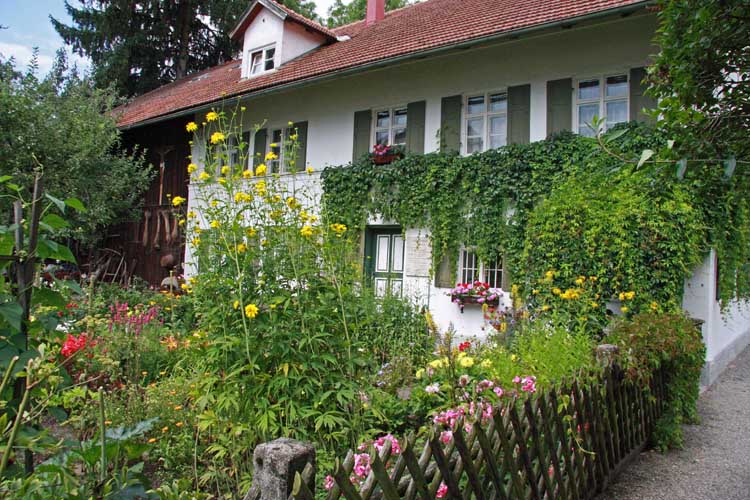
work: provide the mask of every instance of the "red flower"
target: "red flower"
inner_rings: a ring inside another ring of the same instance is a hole
[[[466,349],[470,348],[471,344],[469,341],[466,341],[460,344],[459,344],[458,348],[460,352],[464,352]]]
[[[66,339],[61,350],[61,354],[66,358],[71,356],[82,349],[84,349],[88,344],[88,338],[86,334],[87,333],[83,333],[77,337],[69,334]]]

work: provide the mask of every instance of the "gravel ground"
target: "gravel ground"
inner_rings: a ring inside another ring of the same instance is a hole
[[[750,500],[750,348],[747,348],[725,371],[716,383],[702,394],[698,404],[702,424],[685,427],[685,449],[662,454],[655,452],[646,452],[628,466],[603,497],[612,500]]]

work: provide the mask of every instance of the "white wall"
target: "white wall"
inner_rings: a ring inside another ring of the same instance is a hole
[[[262,48],[274,43],[276,44],[275,63],[275,67],[279,67],[281,60],[280,50],[284,31],[284,21],[278,16],[265,8],[263,8],[246,30],[244,34],[242,59],[242,77],[245,78],[249,75],[250,67],[250,61],[249,52]]]
[[[266,127],[284,126],[287,122],[308,121],[307,162],[317,170],[351,162],[353,146],[353,118],[356,111],[404,104],[426,100],[425,152],[438,150],[437,134],[440,127],[441,99],[446,96],[505,89],[509,86],[531,84],[530,135],[532,141],[546,138],[546,83],[550,80],[596,76],[646,65],[655,49],[651,42],[656,25],[655,16],[634,16],[601,25],[568,30],[546,35],[401,65],[245,101],[247,108],[243,121],[248,126],[266,121]],[[462,315],[446,293],[449,289],[436,289],[429,274],[428,233],[409,228],[406,233],[405,289],[431,310],[438,325],[444,330],[452,322],[462,336],[484,336],[484,322],[480,307],[467,305]],[[190,208],[197,209],[198,205],[191,185]],[[185,261],[191,261],[189,244]]]
[[[281,57],[281,64],[298,57],[303,54],[318,47],[325,42],[325,37],[319,34],[314,34],[295,22],[285,22],[282,44]]]
[[[702,330],[707,350],[706,361],[702,376],[702,385],[707,386],[714,382],[726,367],[750,342],[750,301],[733,301],[722,308],[716,296],[716,276],[717,266],[716,253],[712,250],[693,274],[685,283],[685,291],[683,301],[683,307],[690,316],[703,321]]]

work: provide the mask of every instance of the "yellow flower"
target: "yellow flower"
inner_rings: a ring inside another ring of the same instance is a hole
[[[512,354],[511,356],[511,360],[512,362],[516,362],[518,358],[519,357],[515,354]]]
[[[626,306],[625,306],[621,307],[622,314],[623,313],[627,313],[629,310],[630,309]]]
[[[155,438],[150,438],[149,440],[148,438],[148,443],[151,444],[156,443],[157,439]]]
[[[560,289],[556,287],[554,289],[553,287],[552,293],[556,295],[560,295],[562,293]]]
[[[591,281],[596,281],[598,280],[597,276],[590,276],[589,279]]]
[[[164,433],[168,432],[169,428],[170,427],[166,426],[161,429],[162,433]]]
[[[598,308],[599,306],[597,302],[591,302],[591,307],[594,308]]]
[[[225,140],[225,136],[222,132],[216,132],[211,135],[210,140],[211,144],[217,144]]]
[[[247,246],[243,243],[241,243],[237,245],[236,249],[238,253],[243,253],[247,250]]]
[[[302,236],[309,237],[313,235],[313,228],[309,225],[306,224],[301,228],[300,233]]]
[[[220,227],[220,225],[221,225],[219,221],[214,220],[210,222],[210,227],[215,229]]]
[[[206,181],[206,180],[210,179],[210,175],[206,172],[204,171],[199,174],[198,179],[201,181]]]
[[[197,165],[193,163],[189,163],[187,167],[187,171],[190,175],[191,174],[196,171],[198,167]]]
[[[265,181],[261,180],[255,184],[255,188],[256,192],[259,196],[264,196],[267,192],[266,185]]]
[[[554,278],[554,271],[550,270],[545,273],[545,280],[550,281]]]
[[[255,175],[257,176],[261,176],[266,174],[267,168],[265,164],[261,163],[256,168]]]
[[[216,207],[218,206],[218,200],[211,200],[210,202],[210,206],[215,208]]]
[[[252,170],[248,169],[247,169],[242,172],[243,179],[249,179],[253,177],[253,173]]]
[[[298,135],[296,133],[291,135],[290,135],[289,139],[292,141],[296,141],[298,139]]]
[[[313,167],[311,166],[307,166],[306,170],[307,174],[312,174],[314,171]]]
[[[253,195],[251,194],[246,193],[242,192],[237,192],[234,198],[237,203],[245,202],[249,202],[253,200]]]
[[[177,427],[182,427],[184,425],[183,422],[176,422],[175,425]]]
[[[548,311],[550,308],[550,306],[545,304],[545,305],[542,306],[541,310],[544,311]]]
[[[582,286],[586,279],[583,275],[575,280],[575,284],[580,286],[581,284]]]
[[[206,121],[208,122],[212,122],[217,120],[219,116],[216,112],[212,111],[206,114]]]
[[[175,407],[174,405],[174,410],[177,411],[179,411],[183,409],[183,406],[181,405],[176,405]]]
[[[224,178],[219,178],[218,181],[219,184],[225,185],[226,183],[226,179]]]
[[[229,166],[225,165],[226,166],[222,166],[221,171],[222,175],[226,175],[230,173],[231,169]]]
[[[441,368],[445,366],[448,366],[448,362],[447,358],[441,358],[431,361],[429,364],[430,367],[437,369]]]
[[[299,209],[301,205],[299,201],[295,198],[290,196],[291,197],[287,197],[286,202],[287,206],[291,209],[294,210]]]
[[[467,357],[459,357],[458,362],[459,366],[466,368],[471,368],[474,364],[474,359],[471,357],[465,356]]]
[[[246,111],[247,108],[245,106],[241,106],[240,110],[243,112]]]
[[[654,312],[658,311],[659,306],[657,302],[653,301],[652,301],[650,305],[650,309]]]
[[[244,311],[246,316],[251,319],[255,318],[258,314],[259,310],[257,306],[254,304],[249,304],[245,306],[245,310]]]
[[[479,366],[482,368],[486,369],[491,367],[492,365],[491,361],[488,359],[486,359],[482,361]]]
[[[416,379],[421,379],[423,376],[425,371],[424,369],[420,369],[416,371],[415,375]]]
[[[233,308],[236,310],[239,309],[240,305],[240,301],[239,300],[235,300],[233,304]]]
[[[272,197],[273,202],[277,203],[281,201],[281,195],[277,194]]]
[[[278,143],[272,143],[268,146],[272,148],[276,148],[278,147]]]
[[[290,127],[294,125],[295,124],[291,121],[288,121],[288,126]]]
[[[265,155],[265,160],[266,162],[269,161],[277,160],[278,158],[278,157],[272,150]]]
[[[173,206],[177,207],[184,203],[187,200],[183,197],[179,196],[174,196],[176,197],[172,198],[172,202]]]
[[[635,292],[633,291],[629,291],[624,294],[626,299],[628,300],[632,300],[635,296]]]
[[[198,237],[194,238],[193,237],[192,242],[193,246],[199,246],[201,241],[200,238],[196,238]]]
[[[245,231],[247,236],[250,238],[254,237],[257,233],[256,229],[252,228],[253,227],[248,227]]]
[[[198,130],[198,126],[195,122],[191,121],[186,124],[186,128],[187,132],[194,132]]]
[[[337,223],[331,225],[331,229],[336,233],[338,237],[341,237],[347,230],[347,226],[343,224]]]

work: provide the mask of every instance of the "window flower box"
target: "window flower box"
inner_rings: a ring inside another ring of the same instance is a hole
[[[458,305],[461,313],[463,313],[465,305],[474,304],[491,307],[497,307],[503,294],[501,290],[497,288],[493,288],[487,283],[476,280],[472,283],[457,283],[455,288],[448,292],[452,302]]]
[[[379,165],[389,164],[404,157],[403,149],[398,146],[388,146],[377,144],[370,155],[371,160],[374,164]]]

